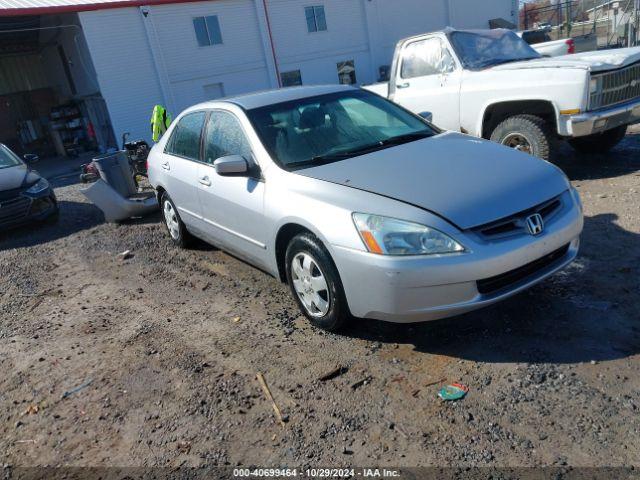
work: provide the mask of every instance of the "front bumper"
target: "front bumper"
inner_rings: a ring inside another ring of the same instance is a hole
[[[577,115],[565,116],[564,121],[570,125],[569,135],[575,137],[580,137],[603,132],[624,125],[630,125],[640,122],[640,99],[630,102],[596,111],[582,113]]]
[[[58,212],[57,200],[52,187],[36,195],[28,195],[23,193],[13,198],[0,200],[0,232],[10,229],[26,225],[33,222],[37,222],[45,220]]]
[[[544,233],[536,237],[525,235],[497,241],[483,241],[470,234],[460,237],[470,252],[458,254],[434,256],[393,257],[372,254],[362,251],[334,246],[332,252],[342,280],[351,313],[357,317],[404,323],[427,321],[454,316],[492,304],[518,293],[541,281],[572,262],[577,255],[583,222],[581,208],[571,201],[553,221],[546,225]],[[512,279],[491,292],[481,294],[478,281],[504,277]],[[538,268],[538,261],[544,257],[552,259]],[[509,276],[513,272],[524,272],[523,275]],[[562,254],[547,257],[558,250]]]

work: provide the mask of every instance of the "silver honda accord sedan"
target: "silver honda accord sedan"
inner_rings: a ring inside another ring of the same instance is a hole
[[[564,174],[552,164],[493,143],[453,132],[445,132],[399,106],[370,92],[343,86],[315,86],[260,92],[199,104],[181,113],[149,155],[149,178],[156,191],[171,240],[183,247],[195,236],[228,251],[289,284],[294,299],[312,323],[328,330],[338,330],[350,316],[397,322],[416,322],[453,316],[497,302],[530,287],[570,263],[577,255],[583,223],[581,201]]]

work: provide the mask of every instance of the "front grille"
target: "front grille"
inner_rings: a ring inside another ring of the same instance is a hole
[[[478,292],[484,295],[495,293],[505,288],[530,277],[565,256],[569,248],[569,244],[567,244],[545,256],[523,266],[505,273],[485,279],[477,281],[477,286]]]
[[[31,202],[30,198],[23,196],[19,196],[9,199],[0,201],[0,224],[9,224],[20,220],[28,215]]]
[[[514,235],[526,233],[525,221],[527,217],[536,213],[540,214],[545,222],[549,221],[560,209],[562,205],[560,197],[556,197],[532,208],[515,214],[505,218],[475,228],[472,230],[485,238],[492,240]]]
[[[640,98],[640,62],[621,69],[601,74],[596,74],[592,75],[592,79],[599,79],[602,85],[598,92],[591,93],[589,110],[595,110],[606,107],[615,105],[639,98]]]

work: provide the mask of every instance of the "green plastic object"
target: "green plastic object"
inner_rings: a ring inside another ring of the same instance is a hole
[[[452,401],[461,399],[465,397],[469,390],[468,387],[459,383],[453,383],[444,387],[438,392],[438,396],[445,401]]]

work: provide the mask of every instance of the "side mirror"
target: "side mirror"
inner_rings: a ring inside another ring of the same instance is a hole
[[[432,112],[424,111],[425,112],[420,112],[419,115],[421,117],[427,121],[431,123],[433,123],[433,116]]]
[[[39,156],[35,154],[25,154],[23,157],[26,162],[29,163],[34,163],[39,161]]]
[[[246,176],[249,172],[249,166],[247,160],[240,155],[228,155],[216,159],[213,164],[217,174],[224,176]]]

